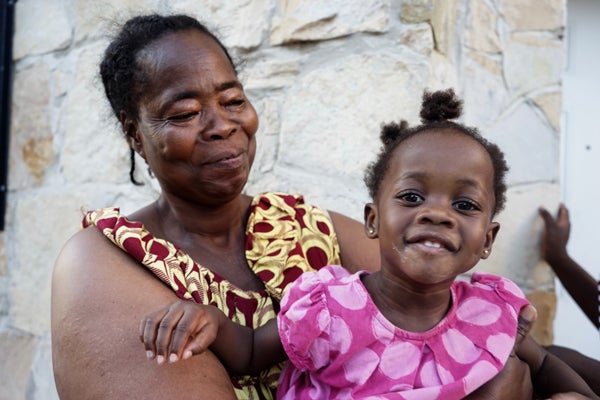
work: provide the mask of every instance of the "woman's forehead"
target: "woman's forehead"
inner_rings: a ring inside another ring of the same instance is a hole
[[[201,61],[212,64],[216,67],[235,71],[229,59],[221,47],[216,40],[207,34],[196,29],[187,29],[181,31],[173,32],[166,34],[148,45],[138,56],[138,62],[145,67],[150,67],[153,71],[163,70],[190,63]]]

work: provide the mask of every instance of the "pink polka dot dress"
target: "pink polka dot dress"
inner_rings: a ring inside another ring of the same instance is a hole
[[[516,337],[518,313],[528,302],[519,288],[511,281],[494,275],[479,273],[473,275],[471,282],[455,281],[451,288],[453,301],[450,311],[437,326],[427,332],[410,332],[397,328],[379,312],[360,279],[362,272],[351,275],[341,266],[327,266],[316,272],[305,273],[293,284],[282,299],[278,322],[279,334],[290,361],[281,376],[277,394],[277,399],[442,399],[446,400],[462,398],[495,376],[503,367],[510,353]]]

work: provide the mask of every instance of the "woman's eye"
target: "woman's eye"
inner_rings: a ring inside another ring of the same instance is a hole
[[[194,112],[195,113],[185,113],[172,116],[168,118],[169,121],[178,122],[180,122],[189,120],[193,118],[198,114]]]
[[[416,193],[410,192],[409,193],[405,193],[400,195],[399,197],[402,201],[413,204],[417,204],[423,202],[424,198]]]
[[[462,200],[454,203],[455,208],[461,211],[472,211],[477,210],[480,208],[474,202],[466,200]]]
[[[225,103],[226,107],[232,107],[234,108],[239,107],[245,104],[245,99],[235,99]]]

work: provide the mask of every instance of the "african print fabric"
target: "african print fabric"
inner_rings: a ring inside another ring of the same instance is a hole
[[[276,317],[280,300],[289,285],[305,271],[317,270],[326,265],[340,263],[339,245],[328,214],[323,210],[305,203],[302,196],[277,193],[266,193],[253,198],[246,230],[246,256],[249,266],[264,283],[266,289],[258,292],[244,291],[197,263],[176,245],[163,239],[154,237],[141,223],[129,220],[121,214],[119,208],[105,208],[88,212],[83,219],[83,227],[94,225],[110,240],[145,266],[174,291],[179,298],[216,306],[237,323],[256,329]],[[238,399],[273,399],[283,363],[254,376],[231,377]]]

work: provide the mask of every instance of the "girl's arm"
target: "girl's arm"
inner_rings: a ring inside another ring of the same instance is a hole
[[[526,337],[516,351],[518,356],[529,364],[534,387],[537,394],[541,396],[548,397],[553,394],[573,392],[582,394],[592,399],[600,399],[579,375],[565,363],[557,357],[550,353],[531,338]]]
[[[278,334],[276,318],[255,330],[232,322],[216,307],[198,304],[190,301],[179,300],[145,317],[140,323],[140,338],[150,359],[156,359],[159,364],[166,362],[172,363],[202,353],[208,348],[215,353],[230,373],[237,375],[254,374],[287,359]]]

